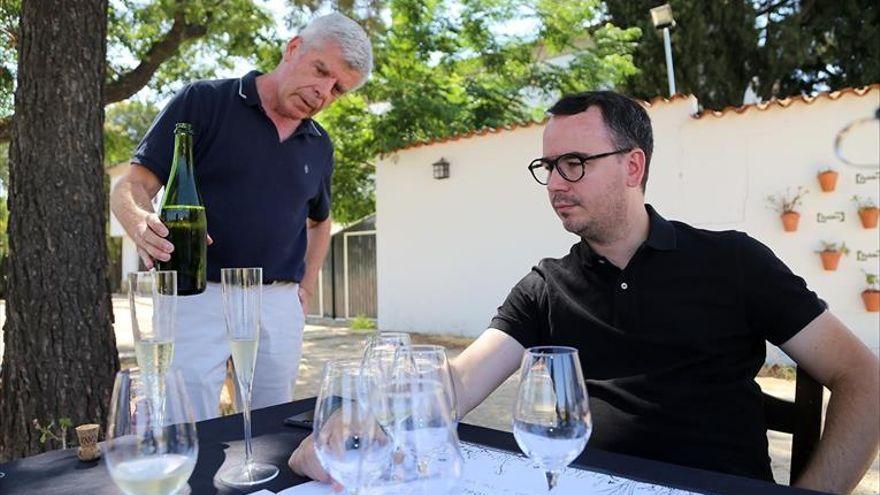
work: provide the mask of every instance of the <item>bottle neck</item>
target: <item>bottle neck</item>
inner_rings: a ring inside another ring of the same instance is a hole
[[[196,184],[192,147],[192,135],[187,133],[176,133],[172,167],[163,201],[163,208],[167,205],[180,205],[201,206],[202,202]]]

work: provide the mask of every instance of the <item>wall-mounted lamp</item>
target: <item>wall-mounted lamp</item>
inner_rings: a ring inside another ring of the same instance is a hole
[[[433,170],[433,179],[445,179],[449,177],[449,170],[450,166],[449,162],[442,158],[440,160],[432,164]]]

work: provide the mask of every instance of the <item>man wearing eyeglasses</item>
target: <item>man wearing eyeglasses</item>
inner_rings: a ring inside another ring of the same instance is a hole
[[[543,138],[543,156],[527,167],[536,181],[547,188],[549,200],[566,230],[582,237],[565,258],[541,260],[512,290],[485,332],[451,363],[462,417],[475,407],[518,369],[524,348],[540,345],[572,346],[578,350],[589,393],[594,428],[589,446],[651,459],[772,481],[761,392],[754,379],[765,359],[765,340],[778,345],[802,367],[832,392],[822,439],[797,486],[848,493],[859,481],[876,454],[880,432],[878,417],[880,370],[878,360],[772,252],[767,247],[740,231],[712,232],[662,218],[644,199],[653,145],[650,117],[636,101],[612,92],[589,92],[562,98],[552,107]],[[289,461],[294,471],[317,479],[328,480],[306,439]]]
[[[547,189],[549,201],[566,230],[582,237],[565,258],[541,260],[512,290],[485,332],[452,363],[462,412],[473,409],[518,368],[524,348],[543,344],[577,347],[589,393],[594,426],[590,446],[647,458],[772,481],[761,392],[754,379],[765,359],[765,340],[777,345],[832,393],[822,438],[797,486],[847,494],[856,486],[877,453],[880,374],[877,357],[828,310],[823,302],[764,245],[740,231],[712,232],[662,218],[644,199],[653,147],[652,124],[642,105],[614,92],[589,92],[563,98],[548,111],[551,115],[543,136],[543,156],[528,166],[533,178]]]

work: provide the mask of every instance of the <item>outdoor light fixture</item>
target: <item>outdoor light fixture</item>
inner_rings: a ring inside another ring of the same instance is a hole
[[[449,169],[450,165],[449,162],[442,158],[440,160],[432,164],[433,170],[433,179],[445,179],[449,177]]]
[[[650,9],[652,21],[656,29],[661,29],[663,33],[669,91],[669,95],[673,96],[676,91],[675,86],[670,34],[669,31],[675,24],[671,7],[669,3]]]

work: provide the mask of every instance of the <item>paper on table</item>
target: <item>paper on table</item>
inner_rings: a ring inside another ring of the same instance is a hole
[[[276,495],[339,495],[338,493],[333,491],[331,484],[312,481],[291,487],[277,493]]]
[[[541,469],[534,466],[530,460],[522,455],[463,442],[461,446],[464,464],[459,493],[466,495],[547,495],[546,477]],[[581,495],[585,493],[603,495],[698,495],[692,492],[575,468],[566,468],[559,476],[558,484],[552,493],[556,495]],[[337,495],[328,484],[313,481],[283,490],[276,495]]]
[[[465,460],[461,486],[463,495],[548,495],[546,477],[541,469],[534,466],[530,460],[524,456],[469,443],[462,443],[461,448]],[[607,495],[697,495],[691,492],[575,468],[567,468],[559,475],[558,486],[552,491],[553,495],[581,495],[585,493]]]

